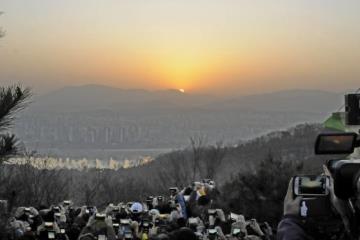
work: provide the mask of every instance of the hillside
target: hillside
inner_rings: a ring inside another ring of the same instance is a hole
[[[244,173],[253,171],[259,162],[267,158],[269,154],[276,159],[289,162],[300,162],[304,164],[304,171],[309,172],[319,172],[322,170],[321,166],[327,158],[323,156],[316,156],[314,153],[314,145],[316,137],[323,129],[319,124],[301,124],[286,130],[276,131],[251,140],[242,142],[234,146],[226,146],[226,153],[224,158],[219,165],[215,166],[217,172],[212,176],[208,176],[206,171],[201,174],[197,173],[197,178],[202,178],[213,177],[219,184],[223,184],[232,177],[242,172]],[[182,175],[192,176],[193,172],[193,153],[190,147],[189,148],[164,154],[155,159],[156,160],[147,165],[124,171],[131,176],[151,176],[155,178],[165,172],[168,176],[167,182],[173,182],[173,186],[180,183],[175,183]],[[213,152],[207,145],[202,152],[201,167],[205,167],[204,161]],[[183,185],[189,179],[183,179]]]

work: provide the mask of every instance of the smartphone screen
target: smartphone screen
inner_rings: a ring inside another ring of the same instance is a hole
[[[48,239],[55,239],[55,232],[48,232]]]
[[[308,175],[306,176],[298,176],[294,178],[294,194],[300,196],[314,196],[327,195],[328,193],[329,179],[327,176],[319,175],[321,176],[312,175]]]
[[[127,239],[132,239],[133,237],[131,233],[125,233],[125,234],[124,238]]]
[[[208,231],[209,235],[213,235],[217,234],[217,230],[215,229],[209,229]]]
[[[106,236],[104,235],[98,235],[98,240],[106,240]]]
[[[317,217],[330,216],[332,212],[330,200],[327,198],[309,198],[302,200],[300,203],[300,216],[303,217],[308,217],[312,218]]]

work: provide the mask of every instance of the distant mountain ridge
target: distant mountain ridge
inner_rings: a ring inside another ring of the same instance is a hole
[[[33,100],[33,105],[30,107],[36,111],[40,111],[44,110],[49,111],[62,111],[64,112],[77,110],[80,111],[90,111],[104,109],[120,110],[124,108],[145,108],[149,107],[154,108],[169,108],[187,106],[195,106],[204,104],[210,101],[210,97],[203,95],[190,95],[186,93],[183,93],[178,90],[172,89],[160,91],[151,91],[140,89],[131,89],[127,90],[119,88],[115,88],[101,85],[83,85],[85,86],[67,87],[63,88],[44,95],[38,96]]]
[[[157,109],[170,110],[175,108],[186,109],[198,108],[210,110],[226,109],[260,111],[279,111],[292,112],[296,111],[305,112],[319,112],[326,113],[334,110],[343,103],[343,94],[316,90],[290,90],[268,93],[244,96],[228,99],[207,95],[199,95],[183,93],[178,90],[174,89],[159,91],[151,91],[140,89],[130,89],[128,90],[100,85],[83,85],[85,86],[66,87],[41,96],[36,97],[31,108],[35,111],[57,111],[61,112],[74,111],[90,111],[107,109],[115,111],[125,109]]]

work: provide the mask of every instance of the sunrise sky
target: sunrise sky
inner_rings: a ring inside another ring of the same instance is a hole
[[[19,82],[32,87],[39,92],[46,92],[66,85],[101,84],[124,88],[141,88],[153,90],[174,88],[192,92],[219,94],[247,94],[297,88],[304,88],[337,91],[360,87],[360,1],[318,0],[247,0],[64,0],[0,0],[0,27],[6,31],[6,36],[0,40],[0,84],[9,84]]]

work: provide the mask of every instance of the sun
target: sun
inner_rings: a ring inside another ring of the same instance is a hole
[[[184,89],[180,89],[178,90],[182,93],[185,93],[185,90]]]

